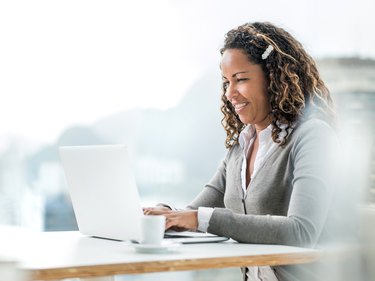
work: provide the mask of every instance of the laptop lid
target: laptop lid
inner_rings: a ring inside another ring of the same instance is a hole
[[[141,233],[140,218],[143,214],[136,184],[125,145],[97,145],[93,146],[64,146],[59,148],[60,157],[66,178],[69,192],[80,232],[86,235],[119,240],[136,240],[140,239]]]

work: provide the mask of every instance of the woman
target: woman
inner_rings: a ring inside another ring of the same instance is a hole
[[[164,214],[167,219],[166,228],[174,228],[206,231],[245,243],[255,243],[278,244],[315,247],[322,239],[333,190],[335,185],[334,156],[337,145],[337,139],[334,128],[334,119],[333,102],[328,90],[321,79],[313,59],[307,54],[300,43],[284,30],[269,23],[256,22],[245,24],[227,32],[222,50],[221,69],[223,81],[222,102],[221,110],[224,115],[222,123],[227,135],[225,143],[228,150],[226,157],[211,180],[189,206],[184,211],[178,211],[167,208],[145,208],[145,214]],[[293,273],[291,267],[253,267],[244,270],[247,280],[293,280]]]

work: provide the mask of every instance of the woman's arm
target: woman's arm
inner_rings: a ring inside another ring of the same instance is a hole
[[[198,209],[198,207],[212,207],[210,208],[219,207],[224,207],[224,197],[226,177],[226,160],[224,160],[219,166],[216,172],[209,182],[190,204],[185,208],[190,209]]]
[[[192,230],[196,230],[198,227],[198,213],[197,209],[200,207],[224,207],[223,198],[224,198],[225,182],[225,174],[226,160],[223,160],[215,174],[209,182],[193,201],[193,202],[186,207],[186,210],[178,210],[174,209],[168,205],[162,204],[155,208],[144,208],[143,210],[145,215],[162,215],[166,216],[166,229],[175,228],[183,230],[187,229]]]

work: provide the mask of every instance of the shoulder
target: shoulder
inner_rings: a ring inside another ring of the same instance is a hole
[[[317,118],[310,118],[300,123],[300,124],[297,128],[301,131],[314,129],[312,130],[329,130],[333,132],[334,132],[334,130],[329,124],[329,123],[321,119]]]
[[[320,139],[331,138],[337,138],[337,134],[336,132],[330,124],[323,120],[316,118],[312,118],[300,123],[295,129],[293,133],[295,139],[298,140]]]
[[[291,136],[289,145],[291,146],[292,151],[296,152],[301,151],[309,151],[312,153],[317,150],[332,153],[340,148],[338,135],[335,129],[331,127],[329,123],[328,123],[323,120],[315,118],[311,118],[303,122],[297,126]]]

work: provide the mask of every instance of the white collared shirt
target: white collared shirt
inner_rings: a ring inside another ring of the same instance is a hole
[[[268,127],[259,132],[259,137],[258,135],[259,142],[259,146],[254,163],[254,167],[252,175],[252,179],[255,176],[259,169],[264,163],[269,156],[273,152],[277,149],[278,146],[279,145],[272,140],[272,125],[269,125]],[[239,143],[243,151],[243,160],[241,172],[241,178],[242,188],[245,194],[247,189],[246,183],[247,161],[249,151],[256,137],[256,131],[254,127],[248,124],[240,134],[239,139]]]

